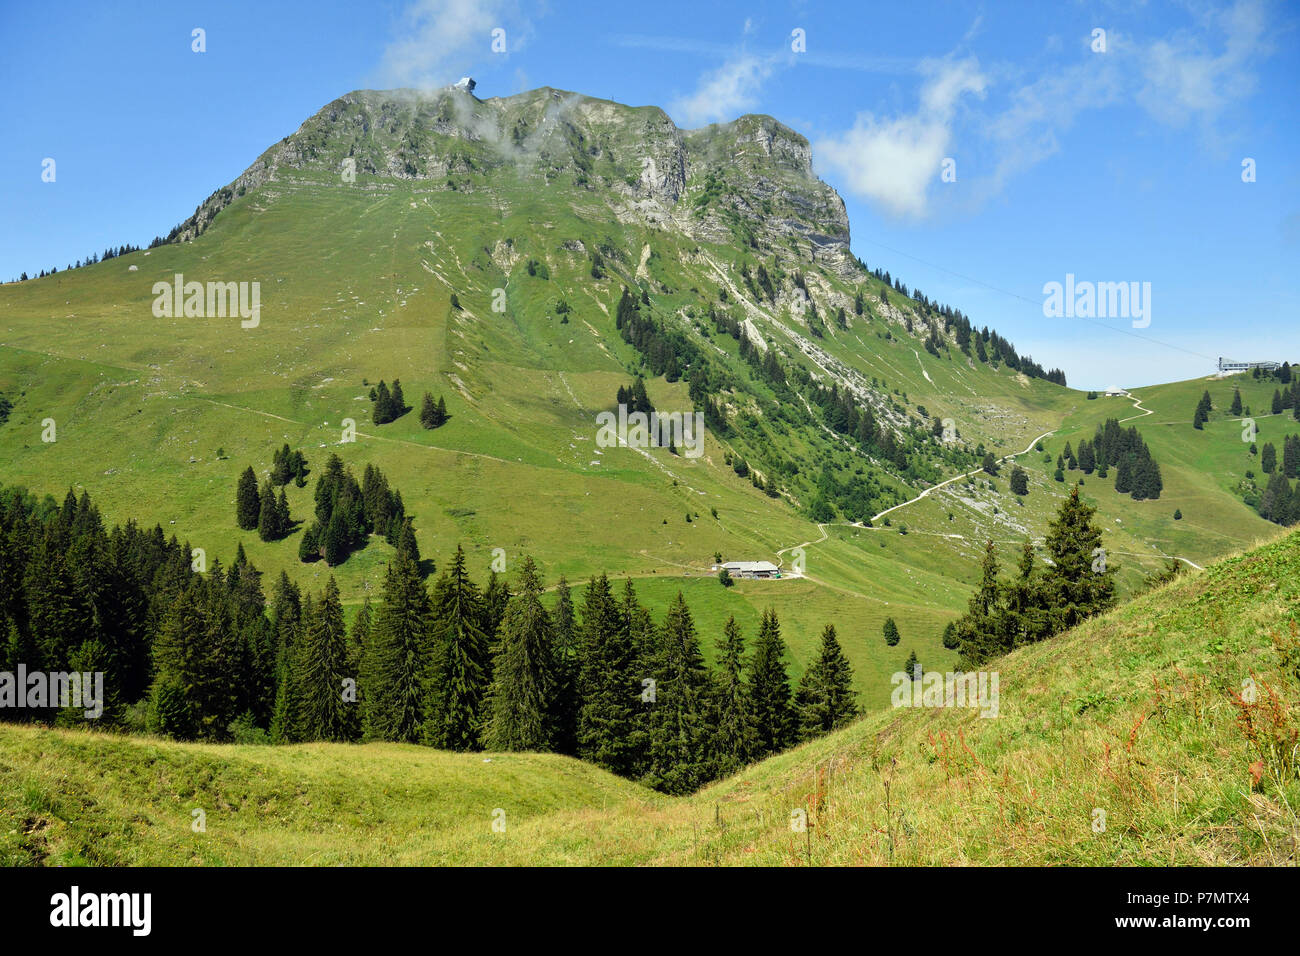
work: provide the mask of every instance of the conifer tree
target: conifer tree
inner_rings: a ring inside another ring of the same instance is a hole
[[[1261,451],[1260,463],[1261,469],[1264,474],[1272,474],[1276,468],[1276,462],[1277,458],[1275,446],[1271,443],[1265,443]]]
[[[540,576],[531,557],[526,557],[519,573],[519,594],[510,600],[500,625],[483,743],[486,749],[504,751],[542,751],[550,749],[554,737],[552,699],[556,686],[554,636],[551,617],[541,603],[542,586]]]
[[[650,778],[656,788],[668,793],[681,794],[692,792],[713,777],[714,766],[709,721],[711,684],[690,612],[680,591],[665,616],[656,663],[655,699],[650,711]]]
[[[191,696],[190,690],[198,680],[197,648],[201,645],[204,623],[197,584],[181,590],[171,603],[162,621],[153,649],[155,677],[150,696],[149,727],[154,732],[180,739],[193,739],[199,734],[199,715],[197,703]]]
[[[626,632],[620,625],[618,610],[605,574],[588,582],[583,605],[579,689],[580,705],[577,736],[579,757],[613,772],[625,775],[631,770],[636,756],[631,736],[642,691],[640,676],[635,673],[635,654]]]
[[[1044,603],[1041,575],[1036,572],[1033,545],[1027,538],[1022,545],[1017,576],[1002,587],[999,599],[1002,614],[1003,650],[1010,650],[1022,644],[1038,641],[1050,635],[1050,623]]]
[[[250,465],[240,476],[237,487],[236,508],[236,520],[238,527],[244,530],[253,530],[258,529],[261,504],[256,477]]]
[[[320,558],[320,538],[322,531],[319,522],[313,522],[304,532],[300,540],[298,556],[300,561],[306,563],[312,562]]]
[[[1234,394],[1230,409],[1230,414],[1234,416],[1242,415],[1242,402],[1239,388],[1234,388]]]
[[[483,630],[485,611],[482,595],[469,577],[464,549],[458,545],[452,564],[437,582],[434,596],[435,650],[424,734],[425,741],[443,749],[470,750],[478,748],[485,700],[490,680],[489,636]]]
[[[553,622],[555,661],[554,665],[555,687],[552,702],[553,749],[560,754],[577,755],[579,649],[578,630],[570,588],[562,575],[556,588],[557,596],[552,615]]]
[[[796,707],[798,715],[801,739],[808,740],[843,726],[857,715],[856,694],[852,687],[852,669],[839,644],[834,626],[828,624],[824,629],[818,658],[802,677],[796,696]]]
[[[1052,619],[1052,631],[1057,632],[1074,626],[1081,621],[1111,607],[1115,601],[1114,583],[1115,565],[1106,563],[1104,553],[1100,552],[1102,537],[1101,530],[1094,521],[1095,509],[1080,501],[1077,486],[1062,505],[1057,516],[1049,525],[1045,543],[1052,565],[1045,578],[1045,602]]]
[[[900,634],[896,624],[892,617],[887,617],[883,627],[883,632],[885,641],[888,646],[896,646],[900,641]]]
[[[434,402],[431,393],[425,392],[422,399],[420,419],[422,427],[426,429],[433,429],[438,427],[437,410]]]
[[[630,672],[638,679],[643,689],[634,705],[632,728],[627,737],[627,751],[630,763],[628,774],[638,778],[649,770],[650,725],[655,705],[654,695],[646,692],[647,680],[657,680],[660,652],[661,634],[650,613],[638,600],[631,578],[624,580],[622,599],[616,609],[620,644],[631,648]]]
[[[428,594],[413,563],[404,553],[398,553],[388,568],[382,604],[375,615],[363,659],[362,682],[363,715],[366,736],[371,739],[411,742],[419,740],[425,714],[422,703],[426,693],[424,682],[430,659],[432,613]]]
[[[918,657],[915,650],[911,650],[903,666],[903,672],[908,675],[909,680],[915,679],[918,672],[922,672]]]
[[[269,480],[263,484],[260,496],[259,516],[257,526],[258,535],[264,541],[272,541],[277,539],[279,535],[278,520],[279,515],[277,509],[275,494]]]
[[[347,642],[339,591],[334,577],[330,574],[321,598],[313,603],[312,613],[306,621],[297,650],[295,664],[297,672],[295,682],[298,695],[297,720],[297,737],[305,741],[345,741],[351,738],[349,705],[343,701],[344,679],[352,676],[347,661]]]
[[[986,661],[1006,650],[1000,589],[998,579],[998,563],[993,542],[989,540],[986,544],[981,570],[980,584],[969,600],[966,613],[955,623],[960,652],[959,667],[963,670],[974,670]]]
[[[343,509],[337,508],[333,511],[325,530],[322,548],[325,561],[330,567],[334,567],[344,562],[348,556],[349,537],[347,527],[347,520]]]
[[[490,643],[494,641],[511,596],[506,577],[493,570],[489,572],[488,582],[483,594],[483,615],[481,626]]]
[[[397,550],[405,553],[418,568],[420,562],[420,552],[413,528],[411,517],[407,517],[402,520],[401,530],[398,537]]]
[[[285,492],[282,488],[278,494],[275,506],[275,519],[276,541],[287,535],[292,525],[292,520]]]
[[[789,680],[784,659],[786,648],[780,634],[780,626],[775,610],[769,609],[763,613],[750,671],[758,744],[755,756],[759,758],[783,750],[793,742],[795,729]]]
[[[752,759],[758,743],[752,696],[742,673],[744,658],[744,643],[741,631],[733,616],[724,624],[723,635],[717,645],[719,653],[714,695],[717,711],[715,726],[714,746],[720,774],[726,775],[741,769]]]
[[[1129,493],[1133,490],[1133,467],[1130,454],[1125,453],[1118,464],[1115,483],[1115,491],[1122,494]]]

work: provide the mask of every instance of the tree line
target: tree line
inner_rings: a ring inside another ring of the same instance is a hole
[[[1098,426],[1092,440],[1081,440],[1076,452],[1068,442],[1056,462],[1057,480],[1064,480],[1064,470],[1080,470],[1086,475],[1096,473],[1099,478],[1109,478],[1110,469],[1115,468],[1115,491],[1121,494],[1128,494],[1135,500],[1158,499],[1163,489],[1163,480],[1159,466],[1135,425],[1125,431],[1116,418],[1110,418],[1102,425]]]
[[[229,569],[215,558],[204,568],[189,545],[129,522],[108,532],[88,495],[38,499],[21,489],[0,487],[0,660],[3,669],[103,671],[107,698],[100,726],[208,741],[405,741],[448,749],[552,751],[576,756],[668,792],[683,793],[772,753],[842,726],[857,715],[851,669],[832,625],[824,629],[818,656],[792,688],[778,615],[765,611],[751,653],[733,617],[716,637],[718,665],[705,665],[701,637],[681,593],[658,622],[639,601],[630,579],[618,594],[605,574],[588,582],[579,605],[562,577],[548,608],[540,573],[531,559],[521,561],[514,594],[494,571],[483,588],[472,580],[462,548],[428,588],[414,554],[400,547],[387,570],[382,603],[363,605],[349,629],[332,575],[319,594],[304,594],[282,571],[268,603],[260,573],[240,547]],[[324,470],[347,511],[347,473],[331,463]],[[19,720],[72,720],[54,711],[15,710],[5,715]],[[377,496],[382,485],[368,474],[365,486]]]
[[[1023,645],[1047,639],[1115,605],[1114,565],[1108,565],[1101,544],[1101,530],[1094,520],[1096,510],[1080,500],[1077,486],[1063,503],[1046,534],[1045,547],[1050,562],[1045,571],[1037,566],[1033,545],[1026,539],[1014,575],[1003,580],[992,540],[986,543],[979,584],[968,602],[967,611],[945,631],[944,646],[960,651],[959,667],[964,670],[975,670],[994,658]]]

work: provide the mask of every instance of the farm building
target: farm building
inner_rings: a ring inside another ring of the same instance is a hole
[[[766,561],[739,561],[722,564],[722,568],[726,569],[730,576],[740,578],[777,578],[781,577],[780,569],[775,565]]]

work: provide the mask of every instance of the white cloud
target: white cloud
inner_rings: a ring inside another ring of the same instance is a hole
[[[919,218],[929,213],[930,184],[938,181],[939,165],[945,156],[956,156],[961,170],[988,170],[963,180],[962,200],[973,208],[1000,192],[1009,180],[1061,150],[1067,133],[1081,113],[1134,103],[1158,122],[1177,127],[1196,121],[1207,140],[1217,141],[1216,125],[1231,118],[1232,108],[1255,90],[1257,64],[1270,53],[1268,11],[1265,0],[1237,0],[1232,6],[1203,13],[1193,26],[1153,40],[1141,40],[1109,29],[1106,53],[1091,53],[1086,34],[1076,37],[1082,58],[1027,77],[1015,67],[1000,64],[983,72],[973,60],[945,60],[930,70],[919,92],[919,105],[915,113],[883,118],[861,113],[850,130],[814,144],[814,160],[850,190],[892,215]],[[1003,91],[993,109],[958,110],[964,93],[983,96],[986,89]],[[979,155],[979,165],[960,165],[961,156]]]
[[[1256,80],[1253,69],[1256,58],[1268,51],[1265,8],[1258,0],[1239,0],[1231,8],[1207,14],[1200,35],[1184,31],[1152,43],[1142,54],[1144,84],[1137,96],[1138,103],[1159,121],[1179,127],[1195,117],[1210,125],[1234,102],[1253,93]],[[1209,39],[1222,37],[1222,53],[1211,54]]]
[[[401,37],[385,47],[379,70],[381,81],[385,86],[430,89],[453,83],[476,63],[496,54],[491,53],[492,30],[499,27],[506,30],[507,50],[517,50],[528,27],[514,14],[514,5],[506,0],[416,0],[405,8],[401,16]]]
[[[702,75],[699,85],[694,93],[676,100],[669,107],[670,114],[678,118],[689,127],[732,118],[751,109],[756,104],[758,90],[774,68],[775,60],[741,52],[725,62],[719,67]]]
[[[916,217],[926,215],[929,184],[938,181],[940,165],[949,152],[953,136],[953,125],[961,98],[968,93],[982,98],[988,82],[974,57],[961,60],[929,61],[922,65],[927,78],[920,92],[918,109],[913,113],[882,120],[869,113],[859,114],[853,127],[842,135],[823,139],[814,145],[814,156],[819,166],[835,172],[852,192],[874,201],[895,216]]]

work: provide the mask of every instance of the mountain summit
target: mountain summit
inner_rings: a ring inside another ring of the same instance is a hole
[[[480,101],[467,90],[454,87],[431,93],[409,90],[352,92],[328,104],[289,136],[269,149],[233,183],[211,195],[171,238],[193,239],[238,195],[267,183],[305,177],[357,175],[371,189],[408,181],[429,190],[473,191],[505,181],[525,189],[564,193],[572,206],[600,200],[619,221],[675,230],[694,240],[774,246],[782,257],[815,261],[847,277],[857,268],[849,249],[849,224],[842,199],[812,172],[810,144],[804,137],[768,116],[752,115],[694,130],[682,130],[658,107],[632,107],[549,88]]]

